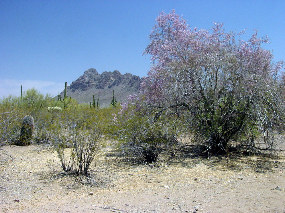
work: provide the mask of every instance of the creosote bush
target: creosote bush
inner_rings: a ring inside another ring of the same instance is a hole
[[[101,134],[98,130],[93,129],[89,130],[83,127],[78,128],[74,127],[75,128],[70,128],[67,126],[62,126],[60,130],[57,134],[53,135],[53,144],[57,152],[61,162],[62,169],[66,172],[73,173],[79,175],[88,175],[88,172],[90,165],[99,149],[99,141]]]
[[[127,156],[132,156],[141,161],[145,163],[152,163],[157,161],[159,155],[162,150],[168,150],[176,144],[176,140],[177,132],[175,129],[175,123],[166,115],[161,115],[158,119],[154,118],[155,113],[144,109],[141,104],[140,100],[135,96],[129,98],[129,103],[124,104],[120,112],[116,115],[114,119],[114,123],[117,128],[115,134],[117,140],[120,141],[120,147],[123,153]]]
[[[65,109],[61,112],[58,112],[56,117],[54,117],[51,129],[51,136],[53,145],[60,159],[62,168],[65,172],[78,175],[88,175],[90,166],[96,155],[100,151],[100,147],[104,145],[101,139],[102,134],[108,135],[109,125],[108,119],[110,119],[113,111],[111,107],[107,109],[91,109],[87,106],[79,106],[71,108]]]
[[[0,114],[0,141],[3,143],[11,144],[16,143],[19,138],[22,121],[23,116],[24,118],[23,112],[16,110],[10,111],[6,111],[2,110]]]

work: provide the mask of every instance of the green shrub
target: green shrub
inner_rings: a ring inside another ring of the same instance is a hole
[[[3,99],[0,103],[0,142],[3,143],[9,143],[7,144],[15,143],[19,138],[22,121],[22,117],[23,118],[25,114],[24,110],[19,107],[18,106],[18,100],[14,98],[10,97],[9,97],[5,99]]]
[[[62,168],[66,172],[67,172],[79,175],[88,175],[88,171],[93,160],[96,154],[99,150],[100,140],[102,133],[102,129],[95,113],[87,112],[79,108],[75,109],[67,109],[62,112],[58,117],[54,118],[51,130],[52,143],[60,159]]]
[[[135,105],[129,103],[128,107],[123,108],[121,112],[117,114],[115,118],[115,122],[117,127],[117,138],[120,142],[120,147],[125,155],[132,156],[141,161],[145,163],[152,163],[158,160],[158,156],[163,149],[171,149],[177,142],[176,138],[178,133],[177,128],[174,126],[179,125],[172,119],[170,115],[165,114],[161,115],[157,120],[155,116],[157,112],[154,111],[150,112],[142,109],[144,108],[137,109]]]

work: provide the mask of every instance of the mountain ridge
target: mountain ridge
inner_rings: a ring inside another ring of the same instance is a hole
[[[95,99],[99,99],[99,106],[104,107],[109,106],[111,102],[114,89],[116,100],[119,102],[123,102],[127,100],[128,96],[133,94],[137,94],[139,91],[141,80],[139,76],[134,75],[130,73],[122,74],[117,70],[112,71],[105,71],[99,74],[97,70],[92,67],[84,72],[81,76],[70,84],[67,88],[67,96],[72,97],[80,103],[89,103],[93,101],[93,94]],[[63,92],[60,93],[63,95]]]

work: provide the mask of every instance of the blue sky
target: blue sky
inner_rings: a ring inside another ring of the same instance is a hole
[[[19,95],[21,83],[25,91],[33,87],[45,94],[57,95],[63,89],[65,80],[70,83],[78,78],[86,70],[91,67],[96,68],[98,72],[118,70],[122,73],[130,73],[145,77],[151,65],[149,57],[142,54],[149,42],[149,35],[155,23],[156,17],[163,11],[168,13],[173,9],[186,20],[189,25],[201,29],[210,29],[214,22],[224,23],[225,30],[237,32],[246,29],[248,36],[257,30],[260,36],[268,36],[271,43],[263,47],[272,51],[276,61],[285,60],[285,0],[279,0],[165,0],[95,0],[91,1],[85,0],[80,1],[66,0],[0,0],[0,98],[10,95]]]

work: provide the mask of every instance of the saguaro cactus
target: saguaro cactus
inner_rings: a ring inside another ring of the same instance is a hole
[[[65,82],[64,96],[64,99],[66,99],[67,95],[67,82]]]
[[[22,84],[21,87],[21,102],[23,98],[23,97]]]
[[[93,102],[92,105],[94,109],[96,106],[95,94],[94,96],[93,94]]]
[[[115,97],[115,94],[113,89],[113,95],[112,99],[111,104],[113,107],[116,107],[117,101]]]
[[[65,82],[64,95],[63,100],[60,101],[62,101],[64,105],[64,109],[68,108],[67,107],[71,102],[71,97],[68,98],[67,93],[67,82]]]

